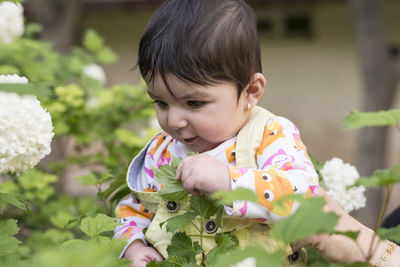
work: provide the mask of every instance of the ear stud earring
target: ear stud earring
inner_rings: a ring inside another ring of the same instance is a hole
[[[247,105],[247,111],[250,111],[252,108],[252,106],[249,102]]]

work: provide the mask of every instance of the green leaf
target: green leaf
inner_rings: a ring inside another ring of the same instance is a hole
[[[182,267],[202,267],[202,266],[197,264],[193,262],[191,262],[189,263],[183,264]]]
[[[299,201],[300,205],[295,214],[287,218],[283,219],[274,225],[271,230],[271,236],[280,240],[286,243],[292,243],[311,235],[322,232],[332,233],[334,232],[334,228],[338,220],[338,215],[331,213],[325,213],[321,210],[325,204],[325,200],[322,198],[312,198],[308,199],[303,199]],[[285,197],[280,200],[284,201],[288,197]]]
[[[51,196],[55,193],[55,188],[53,185],[57,180],[57,176],[41,171],[38,169],[33,168],[28,170],[24,173],[17,177],[18,183],[24,190],[24,199],[31,201],[45,201]]]
[[[216,213],[215,220],[217,226],[219,227],[223,227],[222,222],[223,222],[222,219],[222,215],[224,214],[224,210],[225,210],[223,206],[220,206],[217,211]]]
[[[22,243],[17,239],[12,236],[16,234],[17,234],[19,230],[17,225],[17,221],[15,220],[10,219],[8,220],[0,220],[0,256],[3,256],[14,252],[17,248],[19,243]]]
[[[10,75],[15,74],[19,75],[20,73],[19,69],[12,65],[9,65],[4,64],[0,65],[0,75]]]
[[[103,48],[104,44],[104,39],[94,30],[92,29],[90,29],[86,31],[83,39],[83,44],[86,49],[91,52],[97,53],[98,52]]]
[[[2,237],[11,236],[12,236],[18,233],[19,230],[17,225],[17,221],[12,219],[8,219],[10,220],[0,220],[0,240]]]
[[[28,37],[32,37],[36,34],[38,34],[42,31],[43,27],[41,24],[35,23],[28,23],[25,28],[24,36]]]
[[[398,225],[398,226],[390,228],[378,228],[377,233],[378,236],[382,239],[388,239],[398,243],[400,242],[400,225]]]
[[[108,47],[103,47],[97,54],[96,56],[98,61],[101,63],[105,64],[106,63],[114,63],[117,61],[118,57],[116,53]]]
[[[355,232],[349,231],[345,231],[347,232],[337,232],[337,234],[341,234],[346,236],[354,240],[357,240],[359,233],[359,231]]]
[[[51,223],[59,228],[63,229],[73,218],[74,217],[70,214],[64,211],[60,211],[55,215],[51,216],[50,219]]]
[[[307,266],[310,267],[330,267],[328,263],[324,260],[320,254],[320,252],[314,247],[309,247],[311,248],[306,248],[307,252]]]
[[[76,178],[76,180],[80,182],[83,185],[94,185],[98,184],[98,181],[95,175],[93,174],[88,174],[90,175],[81,176]]]
[[[169,258],[165,260],[167,261],[159,262],[157,262],[154,260],[150,262],[145,266],[148,267],[200,267],[202,266],[195,264],[197,263],[189,262],[186,258],[182,257],[175,256],[171,257],[167,257]]]
[[[28,211],[27,205],[15,197],[10,194],[2,193],[0,191],[0,202],[6,202],[6,203],[11,205],[22,210],[26,210]]]
[[[257,202],[257,196],[254,191],[244,188],[237,188],[236,190],[232,191],[218,191],[212,194],[211,197],[218,200],[221,203],[226,205],[230,205],[236,200],[245,200],[250,201]]]
[[[311,158],[312,163],[314,166],[319,178],[319,181],[323,181],[323,178],[320,172],[321,168],[322,169],[324,165],[324,163],[318,161],[317,158],[316,158],[309,154],[310,160]]]
[[[396,125],[400,120],[400,109],[390,109],[392,110],[373,112],[365,112],[351,111],[349,115],[342,121],[342,124],[345,129],[356,129],[369,126],[381,126]]]
[[[206,263],[210,265],[214,262],[215,262],[218,256],[222,254],[227,252],[227,251],[232,249],[238,245],[238,241],[236,237],[228,234],[224,234],[218,233],[215,237],[215,241],[217,245],[213,249],[208,252],[206,259]]]
[[[199,244],[196,242],[192,243],[192,242],[191,238],[186,235],[187,234],[183,232],[179,232],[174,234],[171,240],[171,244],[167,247],[167,250],[169,257],[173,256],[177,256],[186,258],[189,262],[195,262],[195,256],[203,251]]]
[[[193,263],[189,263],[187,259],[183,257],[179,257],[173,256],[175,257],[170,257],[164,261],[162,262],[157,262],[154,260],[148,263],[147,263],[146,267],[202,267],[198,265],[192,262]]]
[[[187,259],[183,257],[171,256],[173,257],[168,257],[167,262],[173,265],[174,266],[184,266],[184,265],[189,263]]]
[[[84,244],[85,244],[86,241],[81,239],[72,239],[68,240],[62,243],[60,246],[61,249],[67,249]]]
[[[46,244],[44,245],[47,246],[58,245],[68,240],[70,240],[74,238],[75,237],[73,233],[68,231],[63,231],[53,228],[50,229],[44,232],[38,240],[34,239],[33,238],[33,242],[37,245],[43,240]],[[37,247],[37,250],[45,248],[43,247]]]
[[[235,247],[235,246],[239,245],[239,241],[237,237],[233,234],[229,233],[217,233],[215,236],[215,241],[217,245],[226,249],[230,249]]]
[[[108,181],[116,178],[115,177],[115,176],[109,173],[105,173],[107,174],[102,175],[98,181],[98,184],[102,184],[106,181]]]
[[[100,200],[102,200],[106,199],[114,192],[119,188],[123,186],[126,186],[126,179],[123,177],[119,177],[113,181],[105,191],[97,193]]]
[[[91,217],[87,217],[83,219],[82,219],[81,223],[80,228],[84,233],[93,238],[94,237],[99,235],[105,232],[114,230],[114,228],[120,224],[116,222],[115,219],[108,216],[104,214],[98,214],[94,219]]]
[[[220,255],[214,263],[209,266],[222,267],[228,267],[243,261],[249,258],[254,258],[257,267],[273,267],[280,266],[285,256],[284,251],[279,250],[271,254],[267,252],[259,246],[250,246],[242,250],[234,250],[224,254]]]
[[[172,165],[164,165],[157,169],[153,171],[156,177],[156,181],[163,186],[157,193],[157,195],[166,200],[183,200],[187,198],[188,194],[185,190],[180,181],[176,181],[176,170],[179,164],[182,159],[173,158],[171,164]]]
[[[24,0],[0,0],[0,4],[2,2],[7,2],[5,1],[9,2],[18,3],[20,3]]]
[[[175,216],[170,218],[165,221],[166,225],[166,228],[168,232],[174,232],[180,229],[186,225],[188,223],[194,219],[197,215],[197,213],[193,212],[187,212],[183,214]]]
[[[30,83],[28,84],[0,84],[0,91],[18,93],[16,94],[23,95],[33,95],[39,97],[47,97],[51,95],[51,91],[49,87],[49,84],[44,83],[40,83],[34,84],[35,83]]]
[[[208,219],[212,216],[216,214],[218,209],[220,207],[216,205],[214,201],[209,199],[207,196],[202,194],[197,196],[195,195],[191,197],[190,204],[191,209],[195,211],[200,216],[206,219]]]
[[[370,177],[362,177],[357,180],[351,187],[362,185],[366,187],[374,187],[385,186],[400,182],[400,165],[395,165],[392,169],[388,169],[378,170],[374,171]]]
[[[50,250],[43,250],[39,251],[32,256],[32,262],[34,267],[50,267],[57,266],[61,267],[76,266],[85,266],[108,267],[126,267],[130,265],[126,260],[122,259],[118,260],[118,257],[121,251],[126,244],[126,241],[118,239],[110,239],[99,242],[92,239],[87,241],[81,240],[77,240],[74,242],[67,242],[62,245]],[[31,265],[22,265],[25,266],[33,266]],[[69,243],[68,246],[64,244]]]

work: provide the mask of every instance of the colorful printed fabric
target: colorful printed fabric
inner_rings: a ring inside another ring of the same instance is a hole
[[[262,223],[273,223],[292,214],[297,208],[298,203],[293,201],[287,201],[281,206],[272,206],[272,201],[286,195],[293,194],[313,195],[318,186],[318,177],[308,155],[297,128],[293,123],[282,117],[274,117],[269,120],[265,127],[261,144],[256,153],[257,169],[236,166],[235,157],[236,137],[226,141],[210,151],[205,152],[223,163],[228,164],[232,189],[243,187],[253,190],[258,195],[258,203],[242,201],[235,201],[231,207],[225,207],[226,214],[236,216],[243,216],[254,219]],[[165,164],[169,164],[172,157],[178,157],[185,158],[190,152],[185,145],[175,140],[166,133],[160,133],[153,139],[147,149],[142,167],[139,171],[135,181],[131,181],[130,186],[139,191],[157,192],[161,186],[155,181],[153,170]],[[147,227],[153,214],[145,209],[131,194],[128,199],[120,202],[116,209],[116,213],[122,224],[115,229],[115,237],[126,239],[130,243],[139,238],[144,240],[143,229]]]

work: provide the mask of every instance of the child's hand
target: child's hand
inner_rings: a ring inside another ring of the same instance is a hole
[[[131,261],[130,267],[145,267],[147,263],[153,260],[159,261],[163,261],[164,259],[162,256],[156,249],[146,246],[142,240],[135,240],[128,248],[124,254],[124,258],[129,259],[127,260]]]
[[[188,193],[197,195],[200,193],[210,194],[219,190],[223,190],[227,191],[231,189],[228,167],[211,156],[207,154],[200,154],[194,156],[188,157],[182,160],[177,169],[176,174],[176,179],[182,181],[182,184]]]
[[[296,250],[302,247],[313,246],[317,248],[324,259],[329,262],[342,263],[352,263],[358,261],[365,261],[366,256],[368,253],[370,243],[374,233],[372,230],[363,225],[344,211],[339,205],[328,196],[324,190],[320,186],[319,191],[319,195],[325,198],[327,202],[323,210],[327,212],[334,212],[340,216],[338,223],[334,229],[341,232],[352,231],[356,232],[360,230],[360,232],[356,241],[342,234],[332,234],[322,233],[311,236],[299,241],[292,245],[292,249]],[[376,238],[376,243],[379,238]]]

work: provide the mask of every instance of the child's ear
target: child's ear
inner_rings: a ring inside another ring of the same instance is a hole
[[[245,97],[247,101],[247,103],[254,107],[258,102],[262,96],[264,92],[266,84],[265,76],[261,73],[256,73],[252,75],[249,85],[244,89]]]

